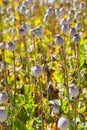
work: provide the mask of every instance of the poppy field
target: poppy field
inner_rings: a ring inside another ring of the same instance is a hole
[[[0,0],[0,130],[87,130],[87,0],[30,0]]]

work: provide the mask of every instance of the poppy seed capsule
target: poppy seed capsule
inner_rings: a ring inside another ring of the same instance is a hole
[[[59,12],[60,10],[60,14],[63,18],[66,13],[66,11],[64,7],[60,8]]]
[[[79,1],[76,1],[73,3],[73,7],[76,9],[80,8],[79,7],[79,3],[80,5]]]
[[[22,6],[25,6],[27,8],[33,3],[27,0],[25,0],[24,2],[23,0]]]
[[[27,7],[23,6],[21,7],[20,8],[20,14],[25,14],[26,12],[26,8]]]
[[[67,19],[67,23],[69,26],[72,22],[72,19],[73,18],[69,17]]]
[[[42,31],[42,26],[41,25],[37,27],[39,28],[36,29],[36,36],[40,38],[42,38],[42,34],[43,36]]]
[[[1,92],[0,95],[0,104],[3,104],[1,103],[6,104],[8,101],[8,96],[6,92]]]
[[[77,87],[72,85],[72,86],[69,87],[69,92],[70,96],[71,96],[75,98],[77,98],[78,94],[79,96],[79,91]]]
[[[56,114],[59,113],[59,106],[58,105],[54,105],[52,110],[52,114]]]
[[[77,12],[74,16],[74,17],[77,21],[81,19],[81,12]]]
[[[61,18],[60,24],[63,25],[67,25],[67,20],[68,19],[64,18],[62,20]]]
[[[7,120],[7,113],[5,109],[1,109],[0,107],[0,122],[3,122]]]
[[[79,34],[75,34],[77,35],[74,35],[72,41],[75,43],[79,43],[81,40],[81,36],[80,38]]]
[[[32,73],[32,75],[36,77],[40,77],[42,74],[42,67],[38,65],[35,66],[34,65],[31,69]]]
[[[55,40],[55,44],[59,46],[63,46],[65,43],[65,42],[61,35],[59,33],[57,36],[56,34]]]
[[[3,70],[8,69],[8,64],[5,62],[1,64],[1,67]]]
[[[69,123],[68,119],[64,117],[60,117],[62,118],[59,118],[57,126],[60,130],[67,130]]]
[[[77,23],[75,24],[75,28],[78,32],[81,28],[81,24]]]
[[[74,15],[74,10],[70,10],[68,13],[68,14],[72,19]]]
[[[21,36],[25,36],[26,35],[26,31],[27,31],[25,28],[21,26],[18,30],[18,34]]]
[[[5,50],[6,48],[6,46],[4,42],[1,42],[0,45],[0,49]]]
[[[49,17],[50,16],[53,14],[53,10],[52,7],[49,7],[46,12],[46,15],[47,13]]]
[[[69,27],[67,25],[63,25],[61,28],[61,31],[65,34],[67,34],[69,30]]]
[[[10,51],[15,51],[16,50],[16,46],[13,42],[9,42],[7,45],[7,49]]]
[[[86,6],[85,7],[85,3],[81,2],[79,6],[79,7],[81,10],[85,10]]]
[[[36,34],[36,29],[34,28],[30,28],[30,34],[35,36]]]
[[[77,33],[75,28],[71,28],[69,33],[70,35],[70,37],[72,37]]]

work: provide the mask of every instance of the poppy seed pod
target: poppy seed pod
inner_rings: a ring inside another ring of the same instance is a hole
[[[6,48],[6,46],[4,42],[1,42],[0,45],[0,49],[5,50]]]
[[[69,88],[69,92],[70,96],[75,97],[73,98],[77,98],[78,94],[79,96],[79,91],[77,87],[73,85],[72,84]]]
[[[20,36],[25,36],[27,31],[24,27],[21,26],[20,28],[19,26],[18,33]]]
[[[47,22],[49,18],[49,15],[47,14],[45,14],[43,21],[43,22]]]
[[[71,28],[69,33],[70,35],[70,37],[72,37],[77,33],[75,28]]]
[[[3,104],[1,103],[6,104],[8,101],[8,96],[6,92],[1,92],[0,95],[0,104]]]
[[[77,20],[77,21],[81,19],[81,12],[77,12],[74,16],[75,20]]]
[[[53,14],[53,8],[51,7],[49,7],[46,12],[46,15],[47,13],[49,17],[50,16]]]
[[[42,26],[40,24],[40,27],[39,25],[37,29],[36,27],[36,36],[40,38],[42,38],[42,34],[43,36],[42,31]]]
[[[20,14],[25,14],[26,12],[26,8],[27,7],[23,6],[21,7],[20,8]]]
[[[1,67],[3,70],[8,69],[8,64],[5,62],[1,64]]]
[[[11,51],[15,51],[16,49],[16,45],[12,42],[8,42],[7,47],[8,50]]]
[[[85,7],[85,3],[81,2],[79,6],[79,7],[81,10],[85,10],[86,6]]]
[[[60,118],[59,118],[57,126],[60,130],[67,130],[69,124],[69,120],[67,118],[63,117],[62,117]]]
[[[69,17],[67,19],[67,23],[69,26],[72,22],[72,19],[73,18]]]
[[[81,24],[77,23],[75,24],[75,28],[78,32],[81,28]]]
[[[69,30],[69,29],[68,25],[64,25],[61,27],[61,31],[65,34],[67,34]]]
[[[17,21],[16,17],[12,17],[11,21],[12,21],[13,24],[17,24],[18,23],[18,19]]]
[[[26,10],[25,14],[28,16],[32,16],[31,10]]]
[[[16,34],[16,30],[17,29],[13,28],[10,30],[11,34],[11,35],[15,35]]]
[[[28,0],[24,0],[26,1],[23,1],[22,6],[25,6],[27,9],[31,4],[32,6],[32,1]]]
[[[52,114],[56,114],[59,113],[59,106],[55,104],[53,107],[52,112]]]
[[[55,15],[58,16],[59,16],[60,12],[60,8],[55,8]]]
[[[56,34],[55,40],[55,44],[59,46],[63,46],[65,43],[65,42],[61,35],[59,33],[57,36]]]
[[[25,29],[27,33],[28,29],[28,23],[26,23],[28,22],[24,23],[21,27]]]
[[[68,13],[68,14],[72,19],[74,15],[74,10],[70,10]]]
[[[60,24],[63,25],[67,25],[67,20],[68,19],[64,18],[62,20],[61,18]]]
[[[60,8],[59,12],[60,10],[60,14],[63,18],[66,13],[66,11],[64,7]]]
[[[7,113],[5,109],[1,109],[0,107],[0,122],[3,122],[7,120]]]
[[[76,9],[80,8],[79,7],[79,3],[80,5],[79,1],[76,1],[73,3],[73,7]]]
[[[36,29],[34,28],[30,28],[30,34],[35,36],[36,34]]]
[[[81,36],[80,38],[79,34],[75,34],[77,35],[74,35],[72,41],[76,43],[79,43],[81,40]]]
[[[42,74],[42,67],[38,65],[35,66],[34,65],[31,69],[32,73],[32,75],[36,77],[40,77]]]
[[[10,6],[9,8],[7,8],[6,12],[8,13],[6,14],[11,14],[12,12],[12,8]]]

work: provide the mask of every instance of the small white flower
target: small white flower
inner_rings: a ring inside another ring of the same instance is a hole
[[[55,40],[55,44],[59,46],[61,46],[65,44],[65,42],[61,35],[59,33],[57,36],[56,34]]]
[[[57,127],[61,130],[67,130],[69,123],[68,119],[64,117],[61,117],[58,121]]]
[[[0,95],[0,104],[3,104],[1,103],[6,104],[8,101],[8,96],[6,92],[1,92]]]
[[[36,77],[40,77],[42,74],[42,67],[38,65],[35,66],[34,65],[31,69],[32,73],[32,75]]]
[[[15,51],[16,50],[16,46],[13,42],[9,42],[6,47],[9,51]]]
[[[7,120],[7,114],[6,110],[2,109],[0,109],[0,122],[3,122]]]
[[[69,88],[69,92],[70,96],[74,97],[75,98],[79,95],[79,91],[77,87],[73,85],[72,84]]]

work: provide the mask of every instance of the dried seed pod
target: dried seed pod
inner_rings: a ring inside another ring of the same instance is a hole
[[[16,45],[12,42],[8,42],[7,46],[5,47],[10,51],[15,51],[16,49]]]
[[[78,21],[81,19],[81,12],[80,11],[78,12],[74,15],[75,20]]]
[[[80,8],[79,7],[79,3],[80,5],[79,1],[76,1],[73,3],[73,7],[76,9]]]
[[[81,2],[79,6],[79,7],[81,10],[85,10],[86,8],[86,7],[85,3]]]
[[[67,25],[63,25],[61,28],[61,31],[65,34],[67,34],[69,30],[69,27]]]
[[[67,25],[67,20],[68,19],[64,18],[62,20],[61,18],[60,24],[63,25]]]
[[[5,109],[0,108],[0,122],[3,122],[7,120],[7,113]]]
[[[68,14],[72,19],[74,16],[74,10],[70,10],[68,13]]]
[[[53,8],[51,7],[49,7],[46,12],[47,15],[48,13],[48,16],[52,16],[53,12]]]
[[[57,126],[60,130],[67,130],[69,124],[69,120],[65,117],[60,117],[62,118],[59,118]]]
[[[77,33],[75,28],[71,28],[69,34],[70,32],[70,37],[72,37]]]
[[[69,17],[67,19],[67,23],[69,26],[72,22],[72,19],[73,18]]]
[[[1,42],[0,45],[0,49],[5,50],[6,48],[6,46],[4,42]]]
[[[72,41],[76,43],[79,43],[81,40],[81,36],[80,38],[79,34],[75,34],[77,35],[74,35]]]
[[[65,43],[65,42],[61,35],[59,33],[57,36],[56,34],[55,40],[55,44],[59,46],[63,46]]]
[[[52,110],[52,114],[56,114],[59,113],[60,109],[59,111],[59,106],[58,105],[54,105]]]
[[[78,94],[79,96],[79,91],[77,87],[73,85],[70,85],[69,90],[70,97],[71,96],[75,98],[77,98]]]
[[[1,64],[1,67],[3,70],[8,69],[8,65],[7,62],[5,62]]]
[[[8,96],[6,92],[1,92],[0,95],[0,104],[3,104],[1,103],[6,104],[8,101]]]
[[[26,14],[26,7],[25,6],[21,6],[20,9],[20,14]]]
[[[42,67],[38,65],[35,66],[34,65],[31,69],[32,73],[32,75],[36,77],[40,77],[42,74]]]
[[[20,28],[19,26],[18,33],[20,36],[25,36],[27,31],[24,27],[21,26]]]
[[[75,26],[75,28],[78,32],[81,28],[81,24],[80,23],[76,23]]]

